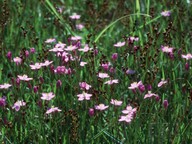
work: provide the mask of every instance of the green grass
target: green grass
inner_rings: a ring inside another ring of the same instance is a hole
[[[145,0],[141,1],[137,0],[127,1],[122,0],[118,1],[113,0],[109,1],[80,1],[74,2],[70,0],[51,1],[51,0],[40,1],[36,0],[32,1],[14,0],[6,1],[0,0],[0,15],[1,19],[0,34],[0,85],[7,83],[13,85],[7,89],[0,89],[0,142],[9,144],[16,143],[48,143],[52,144],[59,143],[66,144],[70,143],[91,144],[99,143],[108,144],[115,143],[119,144],[136,143],[145,143],[149,144],[154,143],[191,143],[192,102],[192,82],[191,60],[184,59],[178,52],[180,48],[183,54],[192,53],[191,49],[192,45],[192,29],[190,25],[192,22],[192,4],[185,1],[181,2],[178,0],[174,2]],[[57,43],[61,42],[66,44],[66,47],[70,45],[69,38],[77,35],[82,37],[81,44],[81,49],[87,43],[92,50],[86,53],[77,50],[68,53],[77,58],[69,62],[62,62],[61,57],[57,57],[55,53],[49,51]],[[129,105],[137,109],[136,114],[130,123],[123,122],[119,122],[122,111]],[[83,92],[78,83],[84,81],[91,85],[90,89],[85,91],[93,96],[89,100],[78,101],[77,95]],[[59,66],[64,66],[72,69],[72,74],[57,74],[50,70],[53,65],[55,70]],[[41,63],[45,60],[54,61],[51,65],[42,68],[38,70],[31,70],[30,65],[39,62]],[[145,87],[144,93],[138,89],[134,92],[128,88],[134,82],[138,82],[141,80]],[[160,100],[158,101],[154,98],[143,99],[148,92],[147,85],[153,86],[151,92],[159,95]],[[16,82],[17,76],[25,74],[34,79],[28,82],[20,81],[20,86]],[[170,58],[169,54],[162,52],[161,46],[166,46],[173,47],[174,59]],[[101,67],[101,64],[111,62],[111,67],[115,68],[115,73],[107,72]],[[52,92],[56,95],[51,101],[41,100],[42,93],[47,93]],[[24,100],[27,105],[20,107],[19,112],[12,108],[14,103],[19,100]],[[48,109],[53,106],[57,107],[63,111],[57,113],[45,114]],[[95,106],[101,103],[109,106],[106,110],[102,111],[95,110]],[[103,83],[111,79],[119,79],[119,84],[107,85]],[[121,100],[124,103],[120,106],[115,106],[110,103],[111,99]],[[109,74],[110,78],[101,79],[96,75],[100,72],[105,72]],[[80,20],[72,20],[68,17],[74,13],[81,14]],[[139,41],[130,44],[127,39],[132,36],[139,37]],[[28,57],[24,56],[26,51],[33,47],[37,50],[34,54],[30,53]],[[16,57],[21,57],[23,60],[20,65],[16,65],[12,59]],[[160,14],[165,10],[171,10],[171,17],[165,17]],[[118,48],[114,47],[114,43],[126,41],[125,46]],[[44,43],[48,38],[55,38],[57,42],[49,44]],[[160,87],[157,86],[162,79],[168,80],[167,84]],[[83,23],[85,27],[81,30],[77,30],[75,25]],[[112,60],[111,56],[114,52],[119,54],[117,60]],[[169,104],[166,110],[163,105],[163,100],[168,100]],[[125,74],[127,69],[135,70],[135,74]],[[89,108],[94,108],[94,115],[90,117],[89,112]],[[6,104],[4,107],[1,102],[4,95],[6,98]],[[13,54],[10,61],[6,55],[9,51]],[[83,67],[79,65],[81,61],[88,63]],[[61,80],[62,85],[57,87],[57,80]],[[34,86],[38,86],[38,92],[34,93]],[[187,71],[185,67],[187,62],[190,67]],[[94,49],[98,50],[98,55],[94,54]],[[61,14],[58,10],[59,7],[63,10]],[[44,81],[41,81],[41,76]]]

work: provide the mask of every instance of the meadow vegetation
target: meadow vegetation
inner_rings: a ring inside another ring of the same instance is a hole
[[[110,144],[114,143],[119,144],[140,143],[144,144],[161,143],[168,143],[177,144],[184,143],[188,144],[192,142],[192,70],[191,66],[192,52],[192,2],[188,0],[163,1],[153,0],[81,0],[77,1],[69,0],[0,0],[0,142],[7,144],[27,143],[50,144],[67,144],[71,143],[78,144]]]

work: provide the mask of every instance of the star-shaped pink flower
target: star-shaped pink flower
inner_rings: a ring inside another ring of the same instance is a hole
[[[52,106],[51,108],[46,111],[46,114],[50,114],[56,112],[60,112],[61,110],[57,107]]]
[[[11,85],[7,83],[2,84],[0,85],[0,89],[9,89],[7,88],[11,87]]]
[[[102,111],[108,108],[110,106],[106,106],[103,104],[98,104],[100,105],[97,105],[96,104],[95,109],[98,110]]]
[[[113,85],[111,84],[117,83],[115,84],[119,83],[118,79],[113,79],[115,80],[110,80],[105,82],[104,84]]]
[[[152,92],[150,91],[149,90],[147,94],[145,94],[144,99],[154,97],[158,97],[158,95],[154,93],[150,93]]]
[[[130,89],[135,89],[139,87],[141,84],[142,86],[142,81],[138,81],[140,82],[135,82],[131,83],[131,86],[127,88]]]
[[[121,101],[119,101],[115,99],[111,99],[111,102],[110,103],[116,106],[121,106],[123,102]]]
[[[79,101],[88,100],[90,100],[90,98],[92,95],[93,94],[89,94],[85,92],[81,93],[83,94],[78,94],[77,96]]]
[[[99,72],[98,77],[103,79],[104,78],[109,78],[109,75],[106,73],[100,73]]]
[[[119,42],[113,45],[116,47],[121,47],[125,45],[125,42]]]
[[[28,76],[24,74],[23,76],[18,75],[18,78],[23,81],[28,81],[33,80],[33,78],[29,78]]]
[[[42,93],[42,95],[41,99],[44,100],[48,100],[49,101],[55,97],[55,95],[51,92],[47,93]]]

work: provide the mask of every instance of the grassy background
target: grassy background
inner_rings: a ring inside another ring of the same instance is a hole
[[[0,0],[1,35],[0,40],[0,84],[7,82],[11,83],[11,78],[15,78],[20,74],[26,74],[35,79],[30,85],[38,85],[40,89],[38,94],[33,93],[32,89],[27,88],[27,83],[21,83],[20,88],[13,86],[10,90],[0,90],[0,97],[7,96],[7,103],[6,107],[0,109],[0,141],[8,143],[110,143],[189,143],[192,141],[191,134],[192,103],[191,69],[186,72],[185,67],[186,61],[180,58],[177,53],[181,47],[183,54],[191,53],[192,43],[192,28],[190,25],[192,22],[192,5],[184,1],[166,2],[168,1],[132,0],[128,1],[122,0],[117,1],[113,0],[102,0],[98,1],[88,0],[74,2],[70,0],[62,1],[35,0],[31,1],[17,0],[4,1]],[[45,59],[53,60],[55,66],[61,64],[54,55],[47,52],[54,45],[47,45],[43,42],[49,38],[55,38],[59,41],[67,43],[67,39],[72,35],[79,35],[83,37],[82,43],[87,43],[98,48],[99,52],[98,56],[94,60],[91,54],[81,55],[83,60],[90,63],[94,61],[94,64],[90,64],[83,70],[75,63],[70,64],[76,71],[75,75],[70,76],[64,75],[65,76],[53,75],[47,68],[36,71],[31,71],[29,65],[32,62],[41,62]],[[99,63],[102,61],[110,61],[111,56],[116,51],[119,55],[118,61],[113,63],[117,72],[112,77],[120,80],[119,84],[111,87],[102,85],[97,79],[96,73],[100,70]],[[131,82],[142,80],[144,84],[151,84],[154,92],[159,94],[161,101],[157,102],[151,99],[143,100],[144,94],[139,93],[133,94],[133,92],[127,89]],[[92,85],[95,96],[92,101],[78,102],[76,95],[81,92],[78,87],[79,81],[87,81]],[[108,110],[101,112],[97,112],[93,118],[88,115],[88,109],[96,104],[103,103],[108,105],[111,98],[123,100],[123,104],[121,108],[110,106]],[[7,60],[6,55],[8,51],[12,52],[13,57],[19,56],[19,54],[25,50],[29,50],[32,46],[38,52],[26,59],[22,66],[18,67],[14,63]],[[138,108],[137,117],[129,124],[119,123],[118,119],[122,111],[129,104]],[[121,41],[130,36],[137,36],[141,39],[133,45],[139,46],[140,50],[136,53],[132,52],[127,44],[123,49],[115,49],[112,45],[119,41]],[[49,92],[51,91],[55,92],[57,98],[49,103],[42,101],[42,107],[37,106],[42,92]],[[168,56],[162,53],[160,50],[161,45],[168,45],[175,48],[174,55],[174,60],[170,60]],[[11,108],[15,101],[22,98],[27,102],[27,106],[16,112]],[[63,111],[47,117],[44,114],[47,108],[52,105],[58,106]],[[157,88],[157,84],[162,78],[169,79],[169,83],[165,87]],[[135,70],[137,74],[125,76],[122,70],[124,68],[130,68]],[[68,18],[74,12],[81,15],[81,19],[75,22]],[[81,31],[75,30],[75,23],[83,23],[86,27]],[[171,17],[163,17],[159,14],[165,10],[171,10]],[[167,98],[170,104],[167,110],[163,109],[162,101]],[[59,78],[62,82],[62,88],[56,89],[56,83]],[[106,30],[107,26],[119,18],[122,19],[114,23]],[[44,78],[44,84],[39,83],[39,76]],[[63,12],[60,15],[57,11],[58,8],[63,8]],[[137,14],[135,13],[140,13],[150,15],[150,17]],[[5,125],[5,119],[9,122]],[[102,35],[98,35],[103,31]]]

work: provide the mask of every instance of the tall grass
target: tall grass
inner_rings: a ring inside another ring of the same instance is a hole
[[[182,57],[187,54],[192,53],[191,49],[192,29],[190,25],[192,22],[192,7],[191,3],[178,1],[173,2],[161,1],[134,1],[116,0],[106,1],[80,1],[74,2],[70,0],[51,1],[51,0],[40,1],[36,0],[32,1],[14,0],[6,1],[0,0],[1,33],[0,42],[0,86],[0,142],[5,143],[55,143],[83,143],[117,143],[121,144],[134,143],[191,143],[192,139],[191,134],[192,104],[191,61]],[[64,51],[68,53],[69,57],[57,57],[60,54],[49,51],[57,45],[65,42],[66,46],[74,45],[79,48],[72,51]],[[128,106],[135,108],[137,112],[131,113],[132,117],[131,122],[120,122],[122,112]],[[36,63],[42,63],[46,60],[53,61],[48,67],[44,66],[37,70],[32,70],[30,66]],[[48,93],[52,91],[55,96],[51,101],[42,100],[42,93]],[[77,95],[84,93],[92,94],[90,100],[79,101]],[[27,103],[17,111],[13,106],[18,100],[22,100]],[[18,75],[27,75],[34,80],[27,82],[18,79]],[[45,113],[53,106],[58,107],[61,111],[49,114]],[[174,49],[172,53],[166,53],[160,48],[165,45]],[[128,88],[135,82],[143,81],[135,91]],[[112,98],[122,101],[122,106],[116,106],[110,103]],[[81,82],[86,82],[92,87],[88,90],[83,88],[78,84]],[[87,52],[82,52],[77,49],[84,48],[85,44],[94,49]],[[67,69],[65,74],[58,74],[58,66],[63,66]],[[98,104],[104,104],[109,107],[102,111],[96,110]],[[171,10],[171,15],[167,17],[160,15],[163,10]],[[103,79],[98,77],[98,73],[107,73],[110,77]],[[109,80],[113,80],[118,78],[118,83],[110,85],[104,83]],[[69,18],[74,13],[81,15],[80,19],[75,20]],[[17,65],[13,60],[16,56],[22,59],[21,64]],[[149,90],[156,95],[152,97],[144,99]],[[71,39],[72,36],[81,36],[82,40],[76,41]],[[76,29],[76,24],[83,24],[85,27],[81,30]],[[8,83],[12,86],[7,89],[1,88],[4,83]],[[113,46],[118,42],[125,42],[125,45],[118,47]],[[101,65],[109,62],[111,64],[107,70]],[[165,79],[167,83],[158,87],[159,82]],[[49,38],[56,39],[56,42],[46,43]],[[87,62],[87,65],[81,67],[81,62]],[[119,54],[117,58],[111,57],[115,53]],[[136,73],[128,73],[128,70],[134,70]],[[140,38],[132,41],[130,37]],[[9,51],[13,54],[11,57],[7,55]],[[35,53],[31,52],[32,46],[35,50]],[[4,106],[3,99],[5,97],[6,104]],[[168,102],[168,108],[165,103],[166,99]],[[69,61],[64,61],[69,58]]]

